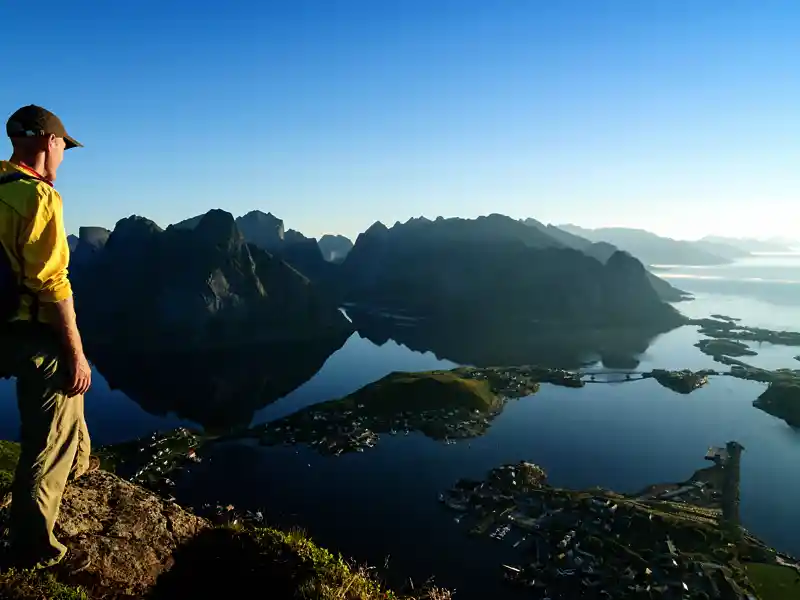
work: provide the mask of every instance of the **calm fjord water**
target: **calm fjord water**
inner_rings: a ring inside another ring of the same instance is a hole
[[[572,487],[602,486],[629,493],[654,482],[683,480],[701,466],[706,448],[735,438],[747,448],[742,461],[742,514],[745,525],[777,548],[800,555],[800,432],[751,406],[765,385],[718,376],[706,387],[684,397],[650,381],[590,385],[578,391],[545,385],[536,395],[510,403],[483,437],[449,446],[417,435],[384,437],[373,451],[334,458],[323,457],[303,447],[264,448],[249,444],[223,444],[197,470],[180,494],[191,499],[230,502],[243,507],[263,508],[272,520],[306,527],[321,543],[361,560],[381,565],[388,555],[392,571],[421,579],[435,573],[440,584],[458,589],[461,599],[499,593],[497,566],[510,549],[501,544],[470,538],[439,506],[435,496],[462,476],[481,477],[487,470],[502,463],[524,459],[542,464],[554,484]],[[660,272],[675,285],[696,294],[696,299],[676,306],[693,318],[719,313],[741,318],[745,324],[800,331],[800,255],[759,256],[724,267],[699,269],[674,267]],[[275,419],[322,400],[340,397],[393,371],[454,367],[448,356],[413,351],[391,340],[379,345],[355,333],[303,386],[254,413],[253,422]],[[86,399],[87,419],[96,444],[113,442],[185,424],[177,415],[151,416],[95,373],[95,382]],[[640,371],[655,368],[723,368],[692,345],[699,339],[696,327],[684,327],[655,338],[638,357]],[[16,439],[18,420],[11,382],[0,381],[0,438]],[[765,368],[799,366],[793,358],[800,350],[761,344],[751,362]]]

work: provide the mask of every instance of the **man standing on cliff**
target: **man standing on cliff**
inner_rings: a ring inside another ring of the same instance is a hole
[[[17,377],[17,396],[21,422],[21,453],[12,487],[11,510],[11,555],[15,563],[27,567],[48,567],[61,562],[68,550],[53,534],[66,482],[98,467],[96,457],[90,457],[90,442],[83,413],[84,395],[91,383],[91,370],[84,353],[77,325],[70,282],[67,277],[69,250],[62,214],[62,198],[53,186],[65,149],[82,146],[68,135],[60,119],[42,107],[30,105],[15,111],[6,124],[13,151],[10,161],[0,161],[0,329],[0,375]],[[69,562],[73,567],[84,568],[88,563],[86,556],[74,551]]]

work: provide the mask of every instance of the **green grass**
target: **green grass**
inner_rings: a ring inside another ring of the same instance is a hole
[[[0,573],[0,597],[9,600],[86,600],[90,599],[82,588],[66,585],[59,582],[50,574],[32,571],[23,571],[7,570]]]
[[[13,479],[14,473],[20,452],[20,447],[18,443],[6,441],[0,441],[0,497],[9,490]]]
[[[287,600],[448,600],[450,596],[448,592],[424,586],[408,594],[398,594],[380,583],[372,570],[352,564],[340,556],[318,546],[299,530],[283,531],[271,528],[218,527],[207,531],[174,555],[175,563],[172,569],[161,577],[149,596],[150,600],[172,600],[178,597],[194,598],[205,597],[252,598],[252,590],[263,589],[266,597]]]
[[[795,600],[800,597],[800,575],[792,568],[776,565],[757,563],[750,563],[745,565],[748,578],[758,594],[761,600]]]
[[[390,414],[406,411],[461,408],[471,410],[487,411],[499,405],[500,401],[498,397],[492,390],[489,381],[462,377],[451,371],[429,371],[413,373],[396,372],[364,387],[336,403],[338,409],[364,404],[367,413]]]

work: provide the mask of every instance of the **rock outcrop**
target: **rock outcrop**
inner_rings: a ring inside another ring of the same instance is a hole
[[[331,264],[325,260],[316,239],[308,238],[301,233],[292,229],[286,230],[283,221],[271,213],[253,210],[234,220],[246,243],[259,248],[284,261],[310,280],[320,285],[329,285],[334,274]],[[205,215],[199,215],[174,225],[175,228],[191,230],[197,227]]]
[[[350,324],[337,308],[302,275],[279,258],[246,242],[231,214],[214,209],[202,217],[194,228],[172,226],[164,231],[149,219],[133,216],[119,221],[104,246],[87,265],[79,265],[72,272],[80,324],[90,343],[96,345],[120,344],[128,350],[139,348],[155,351],[194,350],[312,338],[350,329]]]
[[[161,498],[110,473],[99,471],[84,476],[66,489],[57,526],[57,535],[64,544],[87,552],[92,559],[90,566],[75,579],[84,586],[95,591],[128,589],[134,598],[155,585],[160,575],[170,569],[174,563],[173,557],[176,551],[210,526],[208,522]]]
[[[179,598],[251,598],[254,590],[264,589],[267,597],[279,600],[304,597],[349,600],[381,600],[388,598],[407,600],[448,600],[448,592],[431,589],[403,596],[387,589],[365,570],[353,569],[341,558],[318,546],[300,531],[286,532],[250,523],[241,523],[242,517],[231,507],[209,515],[213,522],[198,516],[174,503],[105,471],[95,471],[68,485],[62,500],[55,533],[66,546],[88,554],[92,562],[78,573],[71,569],[70,558],[46,572],[0,568],[0,597],[18,600],[131,600],[135,599],[172,600]],[[4,452],[0,457],[0,474],[14,466],[6,461]],[[7,517],[7,511],[0,509],[0,518]],[[229,526],[236,519],[237,527]]]
[[[79,267],[92,261],[104,247],[108,240],[111,233],[109,230],[102,227],[83,226],[79,228],[79,234],[74,248],[71,248],[70,264],[72,268]]]

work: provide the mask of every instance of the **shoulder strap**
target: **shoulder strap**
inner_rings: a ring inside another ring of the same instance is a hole
[[[23,172],[14,172],[3,175],[0,175],[0,185],[12,183],[20,181],[35,180],[41,180],[40,178]],[[30,309],[31,313],[31,317],[34,321],[38,320],[38,314],[39,306],[38,297],[27,289],[22,282],[22,274],[20,274],[18,285],[18,292],[21,294],[26,294],[32,296],[32,301]],[[22,260],[22,250],[20,247],[19,252],[20,260]]]
[[[24,180],[38,180],[39,178],[32,175],[27,174],[20,172],[15,172],[4,175],[0,175],[0,185],[11,183]]]

